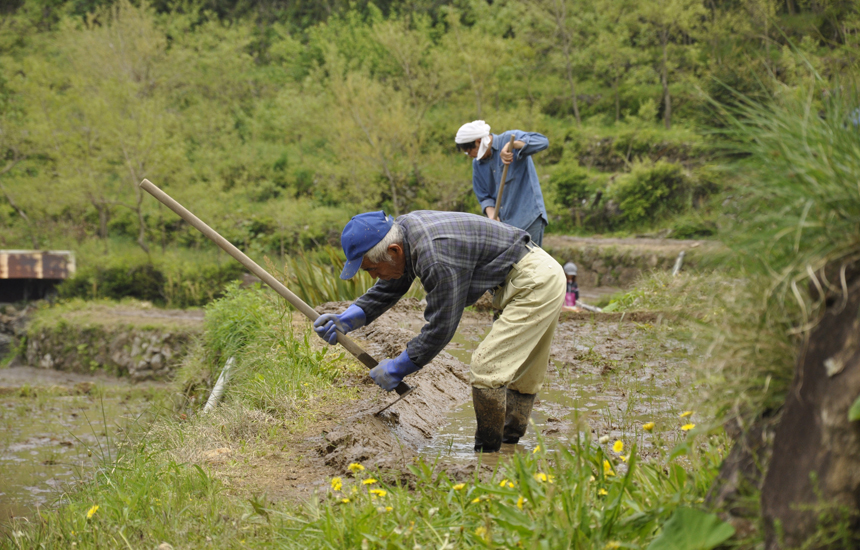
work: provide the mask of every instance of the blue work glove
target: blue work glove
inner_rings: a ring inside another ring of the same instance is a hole
[[[384,360],[370,371],[370,376],[374,381],[378,385],[383,389],[390,392],[396,388],[402,381],[404,377],[421,369],[413,363],[409,357],[407,351],[404,350],[397,358]]]
[[[362,327],[366,322],[366,316],[364,311],[360,307],[353,304],[347,310],[340,314],[327,314],[321,315],[314,321],[314,331],[324,340],[333,346],[337,341],[337,332],[344,334]]]

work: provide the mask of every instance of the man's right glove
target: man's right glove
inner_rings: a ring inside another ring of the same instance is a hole
[[[370,371],[370,376],[374,381],[378,385],[383,389],[390,392],[396,388],[402,381],[404,377],[421,369],[410,360],[406,349],[397,358],[384,360]]]
[[[328,314],[320,315],[314,323],[314,330],[325,341],[332,345],[337,342],[337,332],[344,334],[362,327],[366,322],[366,314],[360,307],[353,304],[345,311],[341,314]]]

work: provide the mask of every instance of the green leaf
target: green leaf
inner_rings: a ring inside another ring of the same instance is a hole
[[[859,395],[850,408],[848,413],[848,417],[849,421],[855,421],[860,420],[860,397]]]
[[[732,536],[735,531],[732,526],[722,521],[715,515],[688,508],[678,508],[664,526],[660,535],[652,541],[647,550],[711,550]]]

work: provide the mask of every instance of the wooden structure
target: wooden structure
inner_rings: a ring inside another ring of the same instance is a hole
[[[10,250],[0,250],[0,302],[16,302],[43,298],[54,289],[57,284],[63,280],[72,277],[75,273],[76,267],[74,253],[70,251]]]

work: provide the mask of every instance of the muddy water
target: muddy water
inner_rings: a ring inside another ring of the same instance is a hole
[[[551,444],[570,442],[581,433],[593,439],[608,438],[610,443],[622,439],[628,447],[635,443],[641,456],[655,456],[665,451],[682,437],[678,415],[680,411],[679,392],[687,382],[685,371],[688,350],[683,344],[663,338],[656,327],[631,323],[568,320],[560,323],[552,349],[552,360],[543,389],[539,394],[532,415],[533,424],[517,446],[503,445],[502,454],[531,451],[539,442],[539,437]],[[471,403],[464,403],[449,414],[447,423],[420,452],[426,458],[459,464],[473,462],[476,457],[472,449],[475,420]],[[492,327],[488,315],[472,315],[465,317],[456,336],[446,350],[468,365],[472,352]],[[647,422],[656,422],[660,436],[653,436],[641,427]]]
[[[59,373],[52,380],[49,370],[30,378],[16,369],[0,370],[0,381],[8,383],[11,379],[32,381],[36,385],[0,386],[0,505],[0,526],[12,517],[32,515],[35,509],[55,504],[67,487],[91,474],[103,458],[109,459],[115,452],[122,431],[139,418],[150,405],[152,390],[124,388],[112,380],[110,387],[90,382],[78,382],[74,385],[49,384],[48,381],[68,383],[67,374]]]

